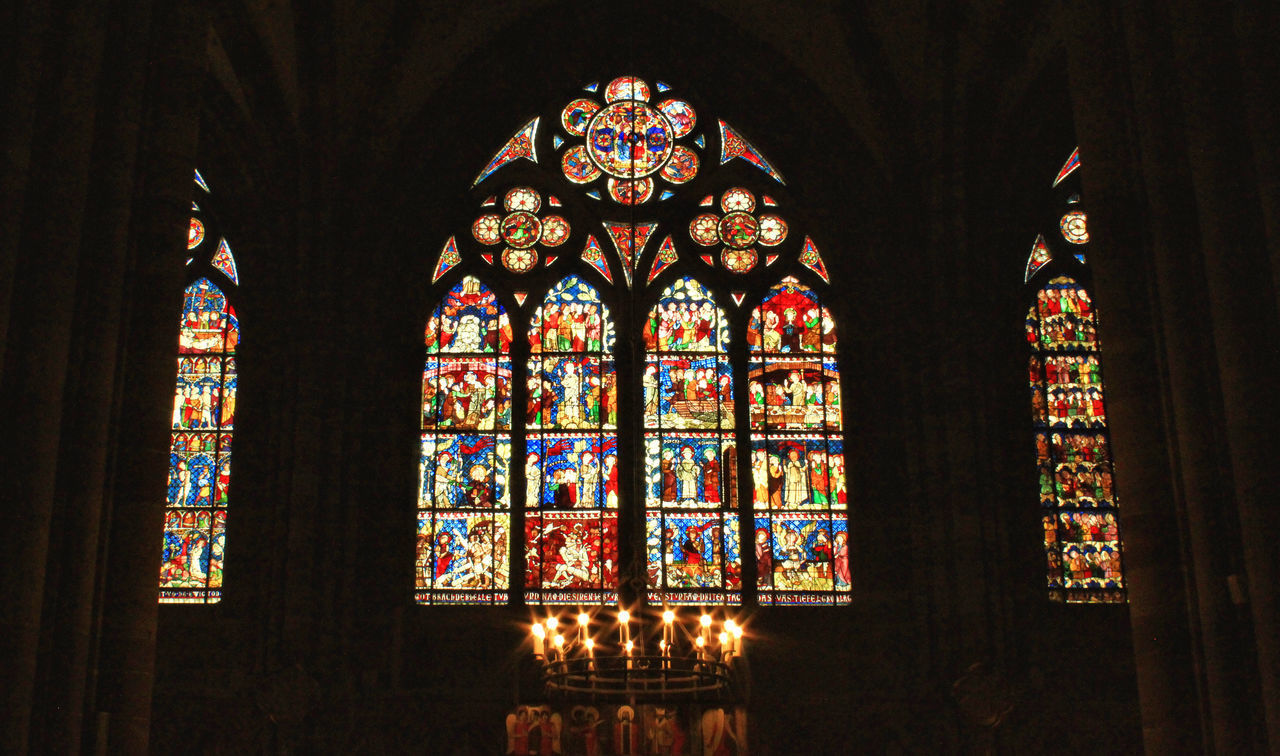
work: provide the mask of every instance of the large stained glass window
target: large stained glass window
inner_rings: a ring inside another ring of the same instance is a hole
[[[645,462],[646,550],[651,597],[674,604],[740,602],[741,562],[737,508],[737,455],[733,429],[732,371],[726,353],[729,339],[726,315],[703,285],[688,277],[678,279],[663,291],[644,325],[646,356],[643,379],[643,406]]]
[[[789,276],[769,290],[760,306],[752,312],[747,335],[750,358],[748,393],[751,435],[753,534],[760,604],[819,604],[848,603],[851,589],[848,554],[847,497],[840,390],[835,354],[836,334],[830,313],[815,292]]]
[[[600,605],[636,599],[653,605],[773,604],[841,604],[850,597],[844,454],[833,318],[817,299],[830,280],[817,243],[791,220],[784,176],[739,129],[700,111],[669,83],[627,75],[588,83],[514,130],[471,184],[469,223],[448,232],[434,260],[431,298],[447,294],[428,331],[429,359],[424,385],[423,457],[419,503],[418,601],[422,603],[499,602],[519,595],[528,604]],[[495,308],[477,328],[444,313],[468,289]],[[488,373],[496,406],[520,403],[482,428],[467,413],[483,404]],[[502,302],[528,333],[507,351]],[[497,340],[485,348],[446,346],[465,331]],[[733,403],[750,376],[755,404],[749,419]],[[762,459],[759,497],[747,480],[749,452]],[[746,304],[748,292],[767,292],[763,303]],[[743,575],[759,572],[759,582],[743,585]],[[445,361],[486,363],[455,369]],[[750,306],[757,304],[756,317],[744,331]]]
[[[187,266],[197,278],[185,290],[179,327],[176,386],[172,411],[170,459],[159,581],[160,603],[215,603],[221,600],[237,383],[235,355],[240,336],[238,319],[225,291],[213,280],[220,279],[223,286],[233,288],[237,283],[234,257],[210,210],[207,185],[196,172],[197,202],[193,202],[188,235]]]
[[[597,291],[576,275],[570,275],[553,286],[533,315],[528,337],[531,356],[528,364],[526,426],[526,601],[547,604],[591,604],[615,602],[618,567],[619,473],[617,447],[617,378],[612,357],[615,339],[613,322]]]
[[[1074,182],[1066,182],[1080,165],[1078,149],[1063,167],[1053,185],[1068,195],[1060,226],[1061,242],[1049,243],[1042,234],[1034,242],[1025,275],[1036,294],[1026,318],[1026,335],[1031,351],[1029,373],[1039,487],[1047,565],[1047,583],[1050,599],[1075,603],[1116,603],[1125,601],[1114,475],[1109,446],[1100,350],[1096,330],[1096,311],[1087,290],[1078,279],[1089,274],[1084,249],[1089,239]]]
[[[419,468],[416,601],[426,604],[479,604],[506,603],[509,586],[510,516],[511,330],[507,314],[491,290],[474,277],[466,277],[448,291],[428,321],[425,332],[426,358],[422,381],[421,451]]]

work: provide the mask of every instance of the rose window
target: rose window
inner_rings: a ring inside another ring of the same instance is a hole
[[[771,214],[755,215],[756,199],[752,193],[743,188],[731,188],[721,196],[720,207],[724,214],[705,213],[695,217],[690,224],[690,236],[697,243],[704,246],[722,244],[721,259],[723,265],[732,272],[745,273],[751,270],[759,260],[755,245],[770,247],[780,244],[787,236],[787,224],[779,216]]]
[[[537,214],[542,205],[542,198],[536,190],[528,187],[516,187],[507,192],[503,200],[504,216],[493,213],[482,215],[472,224],[472,236],[482,244],[491,246],[501,244],[506,245],[501,254],[502,265],[513,272],[521,273],[529,271],[537,265],[539,257],[534,245],[539,244],[549,248],[558,246],[566,241],[570,233],[570,225],[561,215],[546,215],[540,218]]]
[[[561,126],[569,135],[584,138],[584,142],[566,149],[561,159],[562,172],[573,183],[586,185],[605,175],[609,197],[621,204],[632,205],[646,202],[653,196],[657,179],[677,185],[686,183],[696,175],[700,161],[693,149],[675,142],[691,134],[696,124],[696,113],[686,101],[670,98],[650,105],[650,87],[637,77],[623,76],[609,83],[604,92],[605,105],[586,97],[573,100],[561,112]]]

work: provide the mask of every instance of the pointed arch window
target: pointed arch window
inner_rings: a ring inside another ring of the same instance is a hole
[[[1024,323],[1030,351],[1029,375],[1039,487],[1047,565],[1047,586],[1051,600],[1075,603],[1123,603],[1125,596],[1114,473],[1109,442],[1100,346],[1097,336],[1097,313],[1083,280],[1091,276],[1085,254],[1089,238],[1078,189],[1079,149],[1075,150],[1052,184],[1065,198],[1057,234],[1037,236],[1026,266],[1025,280],[1035,296]]]
[[[235,259],[212,211],[209,188],[197,170],[195,174],[196,195],[189,224],[187,268],[195,279],[185,288],[179,328],[176,384],[172,415],[170,457],[159,583],[160,603],[215,603],[221,600],[237,386],[236,351],[240,338],[239,321],[227,294],[239,285]]]
[[[416,593],[419,604],[480,604],[505,603],[509,589],[511,400],[511,330],[507,314],[492,291],[477,278],[468,276],[447,292],[430,317],[425,330],[426,357],[422,381],[421,446],[419,473]]]
[[[844,604],[849,598],[847,505],[833,318],[817,299],[830,281],[813,237],[791,233],[784,177],[751,141],[723,120],[709,119],[664,82],[623,75],[605,84],[593,82],[518,128],[473,181],[474,219],[464,233],[448,237],[435,261],[432,285],[450,291],[483,277],[528,337],[511,344],[508,400],[520,402],[508,426],[492,428],[497,450],[510,438],[525,448],[496,463],[507,485],[495,483],[493,521],[507,522],[520,541],[492,548],[508,556],[510,575],[523,575],[522,599],[531,604],[609,604],[632,592],[653,604],[774,603]],[[438,466],[441,428],[424,426],[424,469],[419,497],[419,603],[466,602],[456,588],[433,584],[442,547],[422,519],[440,516],[443,484],[426,482]],[[792,447],[805,472],[776,507],[765,494],[757,505],[738,477],[751,468],[738,450],[756,449],[790,459]],[[761,399],[759,418],[735,412],[735,396],[750,374],[773,389],[777,371],[787,371],[779,385],[803,404],[794,422]],[[746,294],[774,286],[760,306],[768,319],[748,325]],[[516,593],[496,576],[484,600],[498,602]],[[455,538],[447,564],[470,563]],[[786,345],[775,343],[774,313],[786,329]],[[742,551],[758,529],[766,533],[762,543]],[[796,370],[807,389],[798,390],[788,376]],[[424,396],[440,394],[439,380]],[[743,583],[758,568],[759,582]],[[510,497],[525,503],[507,510]]]

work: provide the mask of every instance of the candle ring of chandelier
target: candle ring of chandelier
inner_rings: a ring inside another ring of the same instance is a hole
[[[585,612],[535,619],[531,629],[534,655],[543,687],[549,696],[579,700],[587,698],[602,701],[663,702],[677,700],[725,701],[742,697],[742,680],[745,676],[744,629],[723,607],[712,612],[703,611],[693,622],[679,622],[676,611],[669,608],[648,618],[635,618],[626,610],[618,610],[611,628],[603,611],[594,618]]]

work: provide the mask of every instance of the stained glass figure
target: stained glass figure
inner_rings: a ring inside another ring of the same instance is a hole
[[[737,449],[733,434],[732,373],[726,353],[728,345],[727,318],[708,290],[692,278],[680,278],[662,292],[645,325],[646,367],[642,378],[646,485],[646,549],[651,597],[672,604],[739,602],[741,587],[741,554],[738,546],[737,497]]]
[[[1060,183],[1072,173],[1080,167],[1080,158],[1079,149],[1077,146],[1060,170],[1053,183],[1053,187],[1057,187]]]
[[[1082,211],[1072,210],[1063,215],[1060,221],[1060,229],[1064,238],[1072,244],[1086,244],[1089,240],[1089,235],[1087,229],[1087,215]]]
[[[817,248],[810,237],[806,236],[803,248],[799,259],[801,264],[813,271],[822,278],[823,282],[830,282],[825,265]]]
[[[448,291],[427,322],[424,341],[426,354],[423,376],[415,600],[422,604],[505,604],[509,595],[511,411],[511,329],[507,314],[492,291],[469,275]]]
[[[589,264],[603,276],[610,283],[614,282],[607,262],[604,258],[603,254],[598,242],[594,237],[589,235],[583,250],[580,256],[582,260]]]
[[[624,280],[629,288],[631,285],[635,266],[653,232],[657,228],[657,223],[635,223],[616,221],[601,222],[613,243],[623,268]]]
[[[555,284],[533,314],[528,335],[530,352],[525,413],[526,536],[526,600],[532,603],[611,603],[616,598],[619,489],[617,461],[617,380],[613,360],[615,337],[612,319],[598,292],[575,274]]]
[[[223,291],[205,277],[186,287],[179,331],[177,378],[172,413],[169,477],[159,579],[160,603],[215,603],[221,600],[222,570],[231,466],[231,451],[236,399],[235,351],[239,341],[238,320]]]
[[[1042,235],[1038,235],[1035,241],[1027,262],[1024,277],[1024,282],[1029,282],[1032,277],[1042,268],[1051,261],[1052,257],[1045,241]]]
[[[433,283],[439,281],[441,277],[454,267],[461,263],[461,257],[457,249],[455,237],[451,236],[447,241],[442,250],[439,257],[438,262],[433,274]]]
[[[754,165],[780,183],[785,184],[783,177],[767,160],[760,151],[753,146],[734,129],[721,119],[719,123],[721,142],[721,152],[720,163],[724,164],[735,158],[741,158]]]
[[[238,275],[235,260],[229,245],[225,239],[220,239],[217,250],[210,260],[210,264],[216,269],[222,273],[234,284],[238,284]]]
[[[535,163],[538,162],[535,149],[535,138],[540,119],[534,118],[513,135],[479,174],[473,183],[473,188],[503,166],[514,160],[522,158],[528,159]]]
[[[671,237],[667,236],[662,243],[655,257],[646,283],[650,285],[660,273],[678,260],[678,255],[674,247]]]
[[[751,441],[752,498],[755,515],[754,532],[759,598],[761,604],[828,604],[849,602],[851,586],[848,562],[847,504],[839,379],[834,320],[815,292],[789,276],[769,290],[760,306],[753,310],[747,332],[750,361],[747,396]]]
[[[1074,603],[1125,602],[1117,505],[1111,456],[1095,313],[1089,292],[1068,276],[1056,276],[1037,291],[1036,302],[1025,319],[1030,350],[1029,372],[1041,507],[1044,525],[1049,595],[1054,600]]]

